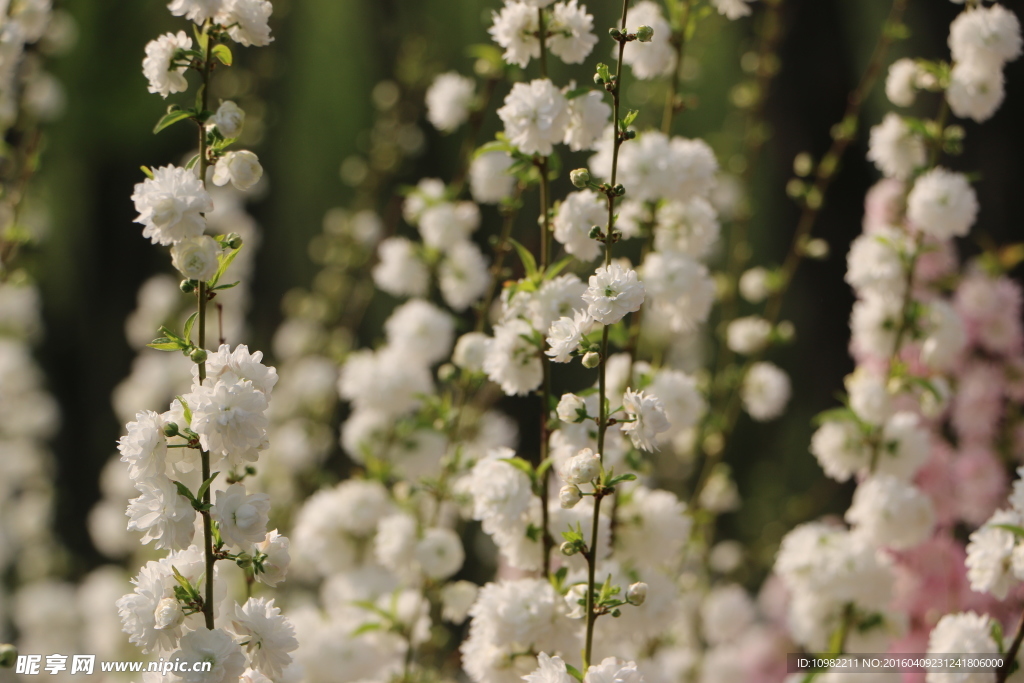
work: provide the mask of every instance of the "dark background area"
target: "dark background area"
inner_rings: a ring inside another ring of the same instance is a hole
[[[28,261],[44,292],[47,337],[38,353],[65,418],[54,448],[59,462],[57,530],[76,558],[76,574],[99,561],[85,530],[85,517],[98,496],[98,472],[113,451],[120,428],[109,406],[110,390],[128,374],[133,354],[124,339],[124,319],[134,306],[138,285],[155,271],[170,272],[168,254],[141,237],[130,198],[141,165],[177,164],[191,144],[191,132],[182,127],[154,136],[150,130],[169,102],[147,92],[140,66],[145,43],[161,33],[187,28],[156,0],[67,0],[63,5],[79,21],[78,47],[52,66],[68,92],[65,116],[50,127],[39,185],[52,215],[49,236]],[[372,123],[371,89],[394,72],[400,50],[414,40],[426,45],[424,69],[471,71],[472,60],[461,50],[469,43],[487,43],[491,0],[276,0],[272,26],[276,40],[269,49],[236,48],[236,58],[264,106],[262,139],[255,146],[270,182],[269,194],[250,208],[265,233],[255,272],[251,347],[266,349],[280,317],[280,297],[292,287],[306,285],[315,271],[306,254],[326,209],[348,203],[354,194],[338,177],[341,161],[358,150],[359,135]],[[846,248],[860,230],[863,195],[879,175],[865,159],[867,130],[889,109],[879,82],[863,111],[860,136],[847,152],[814,230],[833,249],[828,261],[803,263],[788,297],[784,316],[797,326],[796,342],[771,357],[791,373],[795,395],[783,420],[759,426],[742,417],[728,455],[745,501],[742,509],[722,520],[724,533],[774,553],[773,543],[794,523],[844,507],[850,491],[824,478],[807,449],[811,415],[831,406],[851,363],[846,348],[852,294],[843,281]],[[820,158],[867,61],[891,3],[884,0],[783,0],[779,74],[772,85],[765,112],[772,133],[755,172],[752,264],[777,265],[786,253],[799,210],[784,194],[795,154],[806,151]],[[965,154],[944,164],[979,173],[980,216],[974,234],[1000,242],[1020,240],[1024,173],[1024,59],[1006,68],[1007,100],[995,117],[981,126],[968,121]],[[729,153],[730,89],[741,76],[740,57],[753,43],[751,19],[729,22],[714,17],[703,23],[688,52],[699,62],[699,76],[684,87],[699,98],[700,106],[676,119],[676,134],[707,138],[720,154]],[[945,0],[911,0],[906,20],[912,36],[891,48],[887,63],[903,55],[945,59],[948,25],[960,7]],[[439,135],[423,122],[427,149],[403,170],[402,182],[453,175],[460,137]],[[604,38],[583,67],[553,66],[554,81],[587,80],[596,61],[609,61],[611,42]],[[599,36],[613,22],[620,5],[604,0],[588,3]],[[660,121],[661,99],[657,93],[639,107],[649,122]],[[937,96],[923,94],[913,112],[925,117],[937,111]],[[491,107],[482,141],[501,127]],[[529,198],[521,224],[529,226],[537,198]],[[495,214],[485,211],[484,235],[495,231]],[[571,187],[563,176],[553,196],[563,196]],[[1024,2],[1003,3],[1021,16]],[[363,335],[371,341],[375,333],[372,318]],[[974,242],[964,243],[965,254],[978,250]]]

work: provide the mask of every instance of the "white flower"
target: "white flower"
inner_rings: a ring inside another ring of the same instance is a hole
[[[657,450],[655,440],[658,434],[668,431],[670,425],[662,403],[656,396],[647,395],[643,391],[637,392],[627,389],[622,400],[623,409],[632,421],[622,423],[621,431],[629,436],[635,448],[651,452]]]
[[[452,348],[455,325],[453,317],[431,303],[421,299],[413,299],[396,308],[384,324],[388,346],[400,357],[405,357],[418,364],[430,365],[447,357]]]
[[[885,85],[885,91],[888,98],[894,105],[902,107],[910,107],[916,98],[916,88],[921,70],[913,59],[901,58],[893,63],[889,69]]]
[[[455,311],[463,311],[482,297],[486,292],[490,282],[487,260],[475,243],[466,240],[457,242],[448,248],[444,259],[438,269],[439,286],[445,302]]]
[[[655,248],[659,251],[671,251],[680,252],[696,259],[706,258],[719,239],[720,225],[715,209],[705,198],[697,196],[685,201],[668,201],[657,209],[657,220],[654,230]]]
[[[967,547],[967,577],[973,590],[977,592],[989,593],[999,600],[1004,600],[1010,590],[1019,580],[1013,570],[1013,558],[1017,540],[1014,533],[997,525],[1020,526],[1024,521],[1016,510],[997,510],[985,524],[970,535]]]
[[[242,150],[228,152],[218,160],[214,168],[213,181],[217,186],[224,186],[230,181],[235,188],[241,191],[247,191],[261,179],[263,170],[256,155],[250,151]]]
[[[918,177],[907,199],[907,217],[922,231],[941,240],[966,235],[973,224],[978,210],[978,204],[975,192],[964,175],[938,167]]]
[[[437,129],[446,132],[453,131],[468,120],[476,86],[474,81],[455,72],[447,72],[437,76],[431,84],[426,93],[427,118]]]
[[[153,171],[154,177],[135,185],[132,199],[139,214],[134,221],[144,225],[143,236],[150,238],[153,244],[169,245],[180,240],[201,235],[207,225],[203,214],[213,210],[213,202],[202,183],[194,173],[183,168],[166,165]]]
[[[144,545],[155,540],[155,548],[176,550],[188,547],[194,535],[195,511],[190,501],[179,493],[175,484],[164,475],[158,475],[135,483],[141,495],[129,501],[127,512],[129,519],[128,530],[145,532],[141,541]]]
[[[209,235],[201,235],[197,237],[186,238],[175,243],[171,249],[172,264],[182,274],[185,279],[206,282],[216,274],[219,264],[218,259],[221,249],[220,244]]]
[[[458,367],[473,372],[482,372],[483,364],[485,357],[488,337],[484,333],[476,332],[470,332],[461,336],[456,343],[452,358],[452,362]]]
[[[872,128],[870,134],[868,157],[885,176],[903,180],[909,178],[916,168],[923,166],[926,161],[926,152],[924,141],[910,129],[902,117],[890,111],[885,117],[882,123]]]
[[[896,328],[902,316],[901,301],[881,293],[867,291],[854,304],[851,316],[850,326],[852,331],[852,347],[859,354],[866,354],[879,358],[888,358],[895,352]]]
[[[426,530],[416,545],[415,550],[415,556],[426,577],[436,581],[442,581],[453,575],[461,569],[465,556],[461,540],[458,534],[451,529],[434,527]]]
[[[168,33],[148,43],[145,48],[146,56],[143,61],[143,72],[149,81],[148,92],[159,94],[165,98],[172,93],[184,92],[189,87],[184,74],[187,69],[187,65],[179,66],[172,66],[172,61],[176,52],[180,50],[188,50],[192,48],[192,41],[183,30],[176,34]]]
[[[768,343],[772,328],[771,324],[766,320],[758,316],[748,316],[735,319],[728,324],[726,337],[728,348],[737,353],[745,355],[751,355],[762,351]]]
[[[465,201],[456,203],[440,202],[426,208],[420,213],[418,228],[425,244],[430,247],[444,251],[468,238],[470,234],[478,228],[480,219],[479,209],[474,203]]]
[[[755,0],[711,0],[713,6],[717,9],[719,13],[731,20],[735,20],[750,15],[751,11],[748,3]]]
[[[715,299],[715,286],[707,268],[689,256],[678,252],[651,252],[645,257],[642,267],[644,282],[650,293],[652,310],[666,318],[671,329],[676,332],[690,332],[706,321]]]
[[[505,4],[500,12],[492,12],[493,24],[488,30],[494,41],[506,51],[502,56],[506,62],[525,68],[532,58],[538,58],[540,54],[540,45],[537,37],[538,25],[538,10],[526,2],[519,2],[512,0],[506,0]]]
[[[553,149],[553,145],[562,141],[570,119],[568,103],[560,91],[547,79],[537,79],[527,83],[515,83],[502,106],[497,112],[503,123],[508,141],[525,154],[551,155]]]
[[[643,676],[638,670],[635,662],[626,662],[613,657],[607,657],[598,665],[591,665],[585,674],[583,683],[643,683]]]
[[[500,449],[490,457],[481,460],[472,468],[468,481],[468,488],[473,500],[473,519],[483,522],[484,532],[493,533],[511,525],[517,525],[528,509],[532,498],[531,484],[525,473],[501,459],[513,457],[514,453],[508,449]]]
[[[377,412],[385,416],[397,416],[420,405],[423,395],[433,394],[433,380],[428,368],[419,363],[411,362],[396,349],[385,347],[378,351],[360,350],[349,354],[342,368],[338,382],[339,394],[354,404],[357,410]]]
[[[182,16],[189,20],[201,25],[208,19],[213,18],[221,9],[224,0],[173,0],[168,6],[168,8],[174,16]]]
[[[539,386],[543,378],[541,361],[538,346],[532,339],[535,333],[531,325],[524,320],[514,319],[494,327],[494,338],[488,340],[483,369],[489,378],[500,385],[506,395],[525,395]]]
[[[565,132],[564,142],[573,151],[593,149],[595,144],[606,130],[611,112],[611,108],[603,99],[602,94],[598,91],[592,91],[569,100],[569,122]]]
[[[980,7],[961,12],[951,24],[948,42],[954,60],[958,62],[986,62],[994,68],[1000,68],[1006,62],[1015,60],[1021,53],[1022,41],[1019,22],[1015,14],[996,3],[988,8]]]
[[[675,435],[696,425],[706,412],[707,407],[705,399],[698,389],[695,378],[679,370],[661,369],[655,375],[649,387],[650,391],[661,400],[670,425],[670,431],[665,435]]]
[[[215,502],[211,510],[211,517],[218,523],[221,536],[225,542],[243,548],[250,544],[263,541],[266,537],[270,506],[270,497],[264,493],[247,494],[243,483],[233,483],[225,490],[216,492]]]
[[[590,332],[594,324],[587,311],[577,309],[572,318],[563,317],[552,323],[548,331],[547,342],[549,348],[545,352],[554,362],[567,363],[571,361],[572,355],[579,347],[584,335]]]
[[[913,547],[930,537],[935,521],[933,506],[929,497],[915,487],[889,475],[876,475],[862,482],[855,491],[852,504],[845,514],[845,520],[855,527],[855,532],[864,534],[874,545],[893,548],[898,550]]]
[[[751,303],[759,303],[765,300],[771,292],[769,285],[769,281],[770,277],[768,271],[762,267],[755,267],[744,272],[739,281],[739,290],[742,297],[747,301]]]
[[[266,535],[265,539],[254,545],[254,556],[256,552],[266,556],[262,563],[264,571],[255,574],[255,579],[260,582],[272,587],[276,585],[285,578],[290,561],[289,547],[290,543],[288,537],[281,535],[276,529],[271,531]]]
[[[587,412],[584,400],[580,397],[572,393],[568,393],[563,395],[560,399],[556,409],[556,413],[561,421],[571,423],[577,423],[585,419]]]
[[[857,472],[867,467],[869,463],[869,453],[859,428],[855,423],[845,420],[831,420],[823,423],[815,432],[811,440],[810,450],[827,476],[841,482],[846,481]]]
[[[352,569],[358,556],[356,544],[365,540],[376,530],[380,520],[393,511],[387,492],[380,483],[363,480],[349,479],[333,488],[320,490],[308,499],[297,514],[294,529],[295,550],[298,556],[310,562],[319,573],[325,576]]]
[[[412,242],[402,237],[391,237],[381,242],[378,249],[379,262],[372,268],[372,276],[375,284],[383,291],[394,296],[422,296],[426,294],[430,277],[429,270],[419,257]]]
[[[1000,653],[1000,648],[992,636],[993,622],[991,617],[971,612],[944,615],[932,630],[929,637],[927,655],[955,654],[974,655],[994,655]],[[992,671],[969,673],[931,670],[926,674],[925,683],[990,683],[996,679]]]
[[[649,489],[643,486],[635,486],[628,502],[623,502],[616,529],[616,552],[639,566],[672,564],[677,561],[682,550],[689,538],[692,524],[685,505],[670,491]]]
[[[622,60],[632,68],[634,76],[641,80],[652,79],[672,73],[676,66],[676,52],[671,42],[672,31],[671,27],[662,14],[660,5],[650,0],[642,0],[630,9],[628,17],[631,26],[647,25],[653,28],[653,39],[649,42],[632,41],[626,44]],[[613,49],[618,55],[618,45]]]
[[[469,167],[469,181],[471,193],[475,201],[482,204],[499,204],[503,200],[511,196],[516,183],[515,177],[508,172],[514,161],[508,153],[500,150],[493,150],[475,156]]]
[[[293,627],[274,604],[274,599],[268,600],[264,598],[249,598],[243,606],[234,605],[234,612],[229,618],[232,631],[244,642],[251,666],[274,680],[278,680],[292,661],[290,653],[296,650],[298,645]]]
[[[713,645],[735,641],[754,620],[756,613],[752,600],[745,590],[737,584],[726,584],[712,589],[703,600],[700,611],[703,633],[708,642]]]
[[[577,4],[577,0],[569,0],[569,2],[558,2],[552,9],[550,21],[547,26],[548,40],[548,49],[567,64],[579,64],[583,62],[599,40],[593,33],[593,16],[587,13],[585,6]]]
[[[254,388],[269,398],[278,381],[276,368],[263,365],[263,351],[256,351],[250,354],[247,345],[237,345],[233,352],[228,344],[222,344],[217,351],[208,355],[206,362],[206,370],[207,382],[223,381],[228,383],[251,382]],[[198,367],[193,365],[192,372],[194,383],[198,383]]]
[[[717,161],[709,145],[705,141],[678,137],[670,138],[658,131],[647,131],[620,149],[618,181],[628,188],[630,199],[641,201],[668,200],[685,202],[699,196],[706,197],[716,186]],[[610,176],[612,155],[612,134],[601,137],[597,153],[589,160],[589,167],[594,174],[608,180]],[[647,0],[639,4],[649,4]]]
[[[904,231],[889,226],[858,236],[852,243],[847,258],[847,272],[844,279],[860,294],[870,291],[871,293],[901,298],[906,288],[907,276],[904,255],[911,251],[908,237]]]
[[[562,477],[567,483],[572,485],[589,484],[600,475],[602,468],[600,458],[591,448],[584,448],[566,462],[563,468]]]
[[[887,387],[887,379],[883,374],[872,371],[865,367],[860,367],[845,378],[844,383],[850,398],[850,407],[857,416],[866,423],[875,426],[880,426],[891,416],[892,412],[890,397]]]
[[[187,663],[174,673],[187,683],[234,683],[242,674],[245,668],[245,657],[239,646],[226,631],[218,629],[212,630],[202,627],[183,635],[178,650],[167,657]],[[209,671],[196,665],[201,662],[208,662],[212,665]]]
[[[608,214],[607,203],[595,192],[590,189],[569,193],[559,205],[552,223],[553,235],[556,241],[565,246],[566,252],[583,261],[592,261],[601,254],[601,244],[590,236],[591,229],[596,226],[603,230],[607,228]]]
[[[266,396],[247,381],[235,382],[218,381],[211,386],[203,385],[193,387],[193,391],[185,397],[193,415],[192,428],[199,436],[202,447],[213,454],[227,459],[230,467],[235,467],[255,460],[259,451],[267,447],[266,431],[268,422],[265,413],[267,406]]]
[[[970,118],[980,123],[989,119],[1001,105],[1005,96],[1004,76],[1002,70],[996,65],[981,61],[977,62],[969,61],[955,64],[950,75],[950,85],[946,92],[946,98],[953,113],[960,118]]]
[[[477,598],[479,587],[469,581],[461,580],[445,584],[441,590],[442,612],[442,619],[455,624],[463,623],[468,614],[469,610]]]
[[[136,420],[126,425],[127,434],[121,437],[118,443],[118,449],[121,454],[121,461],[128,464],[129,475],[135,483],[164,473],[167,444],[163,431],[163,421],[159,415],[152,411],[143,411],[136,414]]]
[[[887,473],[904,480],[909,480],[926,461],[929,453],[930,441],[928,430],[920,425],[920,419],[915,413],[905,412],[898,412],[887,421],[882,432],[882,443],[878,453],[878,461],[875,468],[875,474]]]
[[[558,656],[551,657],[542,651],[537,657],[538,668],[532,673],[520,677],[528,683],[573,683],[575,680],[567,671],[566,663]]]
[[[599,267],[589,280],[589,286],[582,299],[588,304],[588,313],[594,319],[606,325],[611,325],[619,321],[628,313],[638,311],[643,302],[645,295],[644,284],[639,281],[636,271],[625,268],[614,261],[611,265]]]
[[[791,384],[787,374],[772,363],[762,361],[752,365],[743,380],[741,392],[744,407],[750,416],[758,421],[770,421],[781,415],[791,395]]]
[[[267,0],[224,0],[222,9],[215,18],[216,23],[228,28],[228,34],[235,41],[245,46],[265,46],[272,42],[268,21],[273,9],[271,3]]]
[[[245,120],[245,112],[232,101],[228,100],[222,102],[215,113],[208,121],[207,125],[215,127],[225,139],[234,139],[239,137]]]

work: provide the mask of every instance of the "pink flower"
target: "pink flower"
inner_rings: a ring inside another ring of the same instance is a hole
[[[982,362],[977,362],[968,366],[960,377],[954,394],[952,422],[961,443],[987,444],[992,442],[1004,408],[1002,398],[1003,394],[1004,374],[995,365]]]
[[[868,192],[865,198],[865,213],[863,221],[863,233],[874,232],[884,227],[891,226],[898,221],[904,196],[905,187],[903,182],[893,179],[883,179],[876,183]]]
[[[936,517],[936,523],[939,528],[952,525],[957,517],[957,510],[955,493],[957,485],[954,473],[954,451],[943,439],[934,439],[929,459],[916,475],[915,482],[921,490],[927,494],[932,501]]]
[[[1008,493],[1008,485],[1006,469],[990,449],[978,446],[967,446],[954,461],[953,474],[956,481],[956,502],[958,515],[973,526],[978,526],[985,522],[1004,501]]]

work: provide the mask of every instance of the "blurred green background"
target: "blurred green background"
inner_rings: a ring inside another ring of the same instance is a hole
[[[59,464],[57,529],[74,556],[74,574],[100,561],[85,532],[85,516],[98,496],[98,471],[113,451],[121,428],[108,405],[111,389],[127,374],[133,356],[124,339],[124,319],[134,306],[138,285],[153,272],[171,270],[167,253],[143,240],[129,197],[144,165],[178,163],[193,140],[187,126],[154,136],[150,131],[168,103],[147,92],[140,66],[145,43],[163,32],[186,28],[158,0],[71,0],[61,3],[78,21],[80,35],[76,48],[51,66],[68,91],[64,117],[51,126],[38,187],[51,215],[50,233],[28,261],[44,292],[47,335],[39,354],[65,418],[54,445]],[[354,191],[339,178],[340,162],[361,150],[374,112],[370,92],[378,81],[392,76],[400,54],[415,51],[424,74],[453,68],[468,74],[473,66],[463,47],[484,42],[495,0],[274,0],[274,42],[269,49],[236,49],[239,79],[228,88],[258,109],[261,125],[251,147],[259,154],[269,179],[269,193],[250,208],[265,232],[255,275],[250,347],[265,348],[280,318],[280,297],[292,287],[307,284],[315,271],[306,252],[326,209],[351,202]],[[728,454],[744,500],[742,509],[723,518],[723,533],[771,551],[774,542],[797,521],[844,508],[850,491],[825,479],[807,451],[811,415],[831,406],[851,363],[846,350],[851,293],[843,281],[846,248],[860,229],[863,195],[878,174],[864,159],[867,127],[879,121],[887,107],[879,85],[866,106],[859,140],[849,149],[814,231],[833,247],[829,260],[803,264],[788,298],[784,316],[796,323],[797,342],[772,357],[792,374],[795,397],[784,419],[763,426],[742,418]],[[820,157],[866,63],[890,4],[885,0],[783,0],[779,73],[768,96],[766,115],[772,133],[755,173],[752,264],[777,265],[787,250],[799,210],[784,195],[794,156],[803,150]],[[982,209],[976,233],[998,242],[1020,240],[1024,194],[1018,190],[1024,175],[1024,61],[1007,67],[1007,103],[984,127],[967,122],[966,154],[948,164],[982,173],[978,189]],[[753,46],[753,23],[749,19],[730,23],[716,17],[704,23],[689,50],[695,67],[683,90],[697,96],[700,107],[677,118],[675,132],[690,137],[707,137],[727,168],[736,143],[731,89],[742,76],[740,57]],[[912,37],[894,46],[886,63],[905,55],[944,58],[947,26],[959,7],[945,0],[911,0],[907,20]],[[402,168],[400,180],[411,184],[424,176],[451,177],[456,161],[460,136],[442,137],[422,121],[426,142],[422,155]],[[589,79],[594,62],[610,59],[610,41],[603,40],[584,67],[557,67],[552,75],[557,82]],[[657,88],[630,88],[630,102],[653,122],[660,120],[661,102]],[[588,2],[599,36],[613,22],[618,2]],[[485,137],[500,127],[492,108],[485,123]],[[922,97],[921,115],[934,111],[934,99]],[[556,198],[570,191],[566,178],[556,184]],[[381,208],[390,200],[391,190],[375,200]],[[523,226],[535,211],[528,201]],[[1021,15],[1023,2],[1006,2]],[[374,336],[372,317],[363,337]]]

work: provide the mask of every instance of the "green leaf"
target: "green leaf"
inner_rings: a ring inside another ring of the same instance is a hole
[[[181,395],[177,395],[176,398],[179,401],[183,408],[184,416],[188,425],[191,425],[192,419],[192,412],[185,399]]]
[[[148,347],[163,351],[178,351],[182,348],[178,342],[169,340],[165,338],[159,338],[146,345]]]
[[[197,594],[196,590],[186,578],[172,564],[172,571],[175,579],[186,592],[188,595],[192,596]]]
[[[541,533],[541,528],[531,523],[527,527],[525,534],[532,542],[539,542]]]
[[[219,255],[220,264],[217,271],[209,281],[209,287],[212,289],[216,287],[219,280],[235,258],[242,247],[239,248],[226,255]]]
[[[575,257],[568,255],[548,267],[545,271],[543,277],[544,280],[549,280],[553,279],[573,261]]]
[[[584,678],[583,674],[579,670],[569,663],[565,663],[566,667],[568,673],[573,676],[576,680],[582,682]]]
[[[497,151],[505,152],[510,154],[514,151],[514,147],[506,140],[502,139],[498,139],[489,142],[476,149],[474,153],[474,158],[478,157],[488,152]]]
[[[185,166],[186,170],[190,170],[195,167],[198,162],[200,158],[198,154],[196,154],[189,160]]]
[[[139,167],[149,179],[154,179],[154,174],[152,170],[147,166],[144,165]]]
[[[212,48],[212,55],[216,58],[223,64],[226,66],[231,66],[233,59],[230,48],[224,44],[218,44]]]
[[[989,527],[1002,529],[1013,533],[1016,537],[1020,538],[1024,538],[1024,528],[1015,525],[1007,524],[990,524]]]
[[[153,130],[153,133],[156,134],[168,127],[179,121],[191,118],[195,112],[188,109],[179,109],[166,114],[158,121]]]
[[[198,315],[198,310],[189,317],[184,326],[184,339],[191,345],[191,332],[197,319]]]
[[[380,622],[368,622],[361,625],[350,633],[350,637],[356,637],[365,633],[380,630],[384,627]]]
[[[203,104],[203,97],[205,90],[205,83],[198,88],[196,96],[195,105],[195,111],[200,112],[204,109]],[[205,44],[203,48],[205,52]]]
[[[536,472],[536,476],[538,480],[541,480],[550,469],[553,465],[553,460],[550,458],[548,458],[537,467]]]
[[[631,473],[627,473],[625,474],[619,475],[612,478],[607,482],[606,486],[612,487],[621,482],[626,481],[633,481],[637,478],[635,474]]]
[[[236,282],[215,286],[210,288],[210,291],[216,291],[229,289],[234,287],[241,283],[238,281],[234,281]]]
[[[528,476],[532,480],[534,477],[534,471],[532,465],[522,458],[516,457],[511,458],[501,458],[500,460],[509,464],[518,469]]]
[[[185,484],[175,480],[174,483],[180,495],[186,498],[195,506],[198,502],[195,497]]]
[[[204,481],[199,490],[197,494],[197,498],[202,499],[213,482],[220,473],[221,472],[214,472],[209,478]]]
[[[535,258],[529,250],[524,247],[521,243],[509,237],[509,241],[516,250],[523,264],[527,278],[533,280],[538,274],[538,270]]]
[[[621,128],[625,129],[634,123],[637,118],[639,114],[639,110],[629,110],[625,116],[622,120],[621,124]]]
[[[602,63],[598,63],[596,66],[596,72],[599,77],[605,82],[610,82],[611,78],[611,74],[609,68],[606,64]]]

